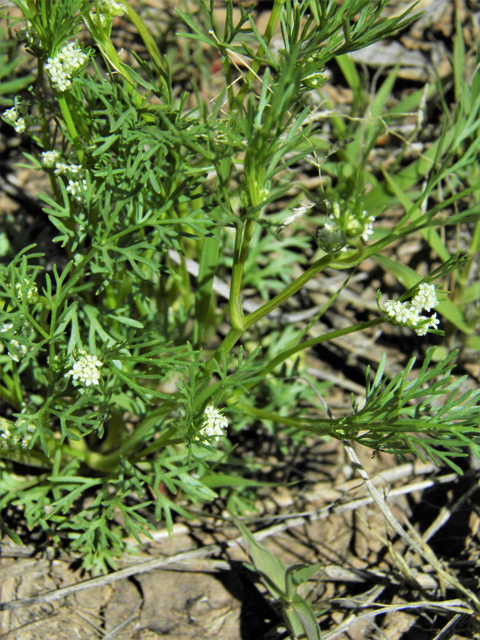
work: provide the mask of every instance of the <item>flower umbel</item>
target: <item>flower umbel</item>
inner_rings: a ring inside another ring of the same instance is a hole
[[[70,370],[66,373],[64,377],[72,377],[74,381],[78,381],[88,387],[91,385],[98,385],[100,378],[100,374],[99,367],[103,366],[96,356],[88,354],[83,350],[79,350],[79,358]]]
[[[97,14],[94,6],[90,12],[90,19],[95,23],[98,17],[101,27],[104,28],[109,24],[115,16],[121,16],[127,13],[127,7],[123,4],[114,0],[102,0],[98,3],[99,13]]]
[[[68,90],[71,86],[73,76],[88,59],[88,54],[85,54],[75,43],[71,42],[64,45],[58,54],[52,58],[48,58],[45,68],[48,71],[53,88],[61,92]]]
[[[0,420],[0,448],[8,448],[8,441],[11,436],[10,426],[8,422],[5,418],[1,417]]]
[[[27,345],[21,344],[13,338],[6,342],[8,350],[9,355],[13,361],[18,362],[27,354],[28,350]],[[11,323],[2,323],[0,326],[0,334],[12,330],[14,325]],[[30,337],[31,326],[26,322],[23,327],[22,332],[25,337]],[[13,331],[11,335],[15,336],[17,335],[17,331]],[[2,338],[5,340],[7,338]]]
[[[433,308],[435,308],[438,304],[434,285],[426,284],[421,284],[413,300],[412,301],[412,305],[416,306],[428,312]]]
[[[26,131],[28,124],[28,103],[25,102],[15,97],[15,105],[3,112],[2,117],[8,124],[12,125],[17,133],[23,133]]]
[[[56,150],[49,151],[45,151],[40,154],[43,165],[48,168],[54,168],[55,164],[60,156],[60,152]]]
[[[429,311],[438,305],[434,284],[422,284],[415,295],[411,302],[401,302],[398,300],[388,300],[385,304],[385,310],[388,322],[393,325],[414,328],[417,335],[422,336],[426,335],[429,329],[437,329],[439,322],[436,313],[429,318],[421,314],[422,310]]]
[[[325,201],[325,205],[327,209],[327,218],[322,229],[317,232],[317,241],[320,247],[329,254],[341,251],[345,252],[349,244],[356,245],[357,238],[361,237],[365,243],[373,233],[373,224],[375,217],[371,215],[365,210],[358,211],[353,198],[349,200],[333,201]]]
[[[66,191],[78,202],[82,202],[85,200],[84,193],[88,188],[87,181],[84,179],[76,181],[70,179],[66,188]]]
[[[204,417],[203,426],[196,438],[196,440],[200,440],[206,442],[213,439],[216,443],[221,436],[225,435],[225,432],[228,427],[228,420],[224,417],[220,411],[212,406],[208,406],[205,410]]]

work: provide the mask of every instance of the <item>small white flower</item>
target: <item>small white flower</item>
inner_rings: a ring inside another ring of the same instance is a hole
[[[3,112],[2,116],[4,120],[8,123],[12,125],[14,125],[18,118],[18,114],[16,108],[12,107]]]
[[[67,165],[67,171],[71,173],[72,175],[76,176],[80,174],[83,170],[82,166],[81,165],[71,164],[69,165]]]
[[[25,345],[21,344],[17,341],[12,339],[9,344],[9,354],[12,360],[18,362],[27,354],[28,350]]]
[[[25,132],[26,128],[26,122],[25,118],[21,117],[15,122],[14,128],[17,133],[21,133]]]
[[[9,425],[8,421],[4,418],[0,416],[0,439],[4,440],[8,439],[11,435],[11,433],[9,429]]]
[[[59,152],[55,150],[43,152],[40,154],[42,161],[43,165],[48,168],[53,168],[57,161],[60,156]]]
[[[7,343],[8,353],[12,360],[18,362],[25,356],[28,351],[28,349],[25,345],[21,344],[15,339],[11,339]],[[13,324],[9,323],[2,323],[0,326],[0,333],[6,332],[13,328]],[[12,335],[18,335],[15,330]]]
[[[78,70],[88,60],[88,55],[84,53],[73,41],[63,46],[59,53],[52,58],[48,58],[45,68],[49,75],[53,88],[61,92],[68,90],[72,84],[72,77]]]
[[[437,318],[437,312],[430,317],[429,327],[433,329],[437,329],[438,326],[440,321]]]
[[[97,21],[97,15],[98,17],[100,22],[101,28],[105,28],[107,24],[107,17],[105,14],[101,13],[97,14],[93,8],[90,12],[90,18],[94,23],[94,25]]]
[[[374,234],[373,226],[373,222],[375,222],[375,217],[367,214],[365,209],[362,213],[362,219],[365,220],[365,225],[362,233],[361,234],[362,239],[366,242],[368,241],[370,235]]]
[[[425,284],[421,284],[412,302],[412,304],[420,309],[424,309],[427,312],[434,308],[438,305],[438,301],[436,297],[435,285]]]
[[[83,350],[79,350],[79,359],[74,364],[72,368],[66,373],[64,377],[72,377],[74,381],[79,381],[87,387],[91,385],[98,385],[100,378],[100,374],[99,367],[103,366],[96,356],[88,354]]]
[[[66,163],[62,161],[57,161],[55,164],[55,169],[54,171],[55,175],[58,175],[66,173],[68,169],[69,165]]]
[[[219,438],[224,435],[228,427],[228,420],[224,417],[220,411],[212,406],[210,406],[205,409],[203,426],[196,438],[196,440],[200,440],[204,442],[207,442],[213,438],[218,443]]]
[[[0,418],[0,448],[5,449],[9,448],[9,441],[12,435],[10,430],[10,426],[8,422],[5,418]]]
[[[24,43],[26,47],[32,47],[34,46],[41,50],[42,44],[37,32],[34,26],[31,22],[27,20],[26,25],[20,28],[17,34],[20,41]]]
[[[87,181],[84,179],[80,181],[74,181],[70,179],[66,188],[66,191],[78,202],[83,202],[85,198],[84,193],[87,189]]]
[[[22,133],[26,130],[27,126],[27,119],[20,113],[26,113],[27,106],[19,101],[16,101],[16,106],[6,110],[2,115],[3,119],[9,124],[12,125],[17,133]]]
[[[347,202],[343,200],[341,202],[326,200],[324,203],[327,210],[327,215],[324,227],[317,232],[317,241],[320,247],[326,252],[330,254],[340,251],[346,251],[349,244],[355,246],[355,239],[360,237],[366,242],[374,232],[373,228],[373,224],[375,217],[368,214],[366,210],[359,212]]]
[[[428,331],[428,324],[426,324],[422,326],[415,329],[415,331],[418,336],[422,336],[422,337],[426,335]]]
[[[429,328],[436,329],[439,324],[436,313],[429,318],[421,314],[422,310],[429,311],[438,304],[435,292],[435,285],[421,284],[412,302],[404,302],[389,300],[385,303],[384,310],[388,317],[388,320],[391,324],[403,326],[415,329],[416,334],[420,336],[426,335]]]

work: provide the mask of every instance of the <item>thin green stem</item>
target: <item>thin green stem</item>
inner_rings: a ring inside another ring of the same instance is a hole
[[[55,92],[57,100],[59,105],[65,122],[71,136],[73,145],[77,153],[78,159],[81,165],[83,162],[84,154],[82,144],[71,113],[67,101],[65,94],[61,92]]]
[[[300,418],[282,416],[272,412],[256,408],[245,403],[240,400],[235,400],[235,408],[243,410],[247,414],[259,419],[271,421],[278,424],[282,424],[313,433],[317,435],[329,435],[332,430],[332,420],[318,419],[306,421],[307,420]]]
[[[221,344],[207,362],[205,366],[205,375],[211,375],[215,367],[215,362],[220,362],[222,352],[226,354],[230,352],[245,330],[273,311],[291,297],[311,279],[330,264],[331,258],[327,255],[317,261],[303,274],[292,283],[282,292],[254,312],[243,318],[242,324],[242,328],[232,328],[224,339]]]
[[[98,250],[96,248],[92,248],[88,253],[82,260],[74,269],[66,285],[61,290],[60,294],[58,298],[56,308],[60,307],[63,303],[65,299],[71,288],[75,285],[77,281],[83,274],[85,267]],[[56,323],[56,316],[55,309],[52,309],[51,326],[52,327],[51,331],[53,332],[54,326],[55,321]]]
[[[242,104],[262,63],[260,59],[263,58],[266,52],[263,44],[259,46],[256,55],[257,59],[252,61],[250,70],[237,96],[236,101],[239,106]],[[276,28],[283,5],[285,4],[285,0],[275,0],[269,19],[267,26],[263,35],[263,39],[266,45],[268,46]]]
[[[223,66],[226,80],[227,84],[227,92],[230,109],[232,109],[234,105],[234,101],[235,99],[233,91],[233,81],[232,77],[230,61],[227,55],[225,53],[223,56]]]
[[[330,332],[303,342],[283,351],[279,354],[265,367],[257,374],[260,376],[265,376],[276,368],[276,367],[287,359],[299,352],[326,341],[332,340],[357,331],[361,331],[374,326],[381,324],[385,321],[383,317],[379,318],[345,328]]]
[[[330,265],[332,259],[328,254],[317,261],[298,278],[270,301],[261,306],[260,308],[245,317],[243,323],[244,330],[245,330],[273,311],[291,297],[316,275],[325,268]]]
[[[41,130],[42,132],[42,143],[44,148],[48,150],[50,146],[49,139],[45,107],[42,101],[39,101]],[[44,67],[42,58],[37,58],[37,89],[43,93],[44,77]],[[52,191],[57,201],[59,201],[59,194],[57,182],[51,170],[48,174]]]
[[[229,304],[229,313],[231,326],[238,330],[243,331],[243,312],[241,304],[241,286],[245,259],[241,260],[243,245],[243,237],[245,229],[239,221],[236,231],[231,283],[230,285]]]
[[[18,397],[18,388],[10,376],[3,372],[2,378],[2,382],[7,386],[0,385],[0,397],[7,403],[19,412],[21,409],[21,397]]]

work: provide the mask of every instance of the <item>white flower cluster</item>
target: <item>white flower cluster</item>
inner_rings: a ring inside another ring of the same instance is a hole
[[[60,155],[59,151],[50,151],[41,153],[43,165],[49,168],[54,168],[55,175],[65,175],[69,178],[66,190],[77,202],[84,202],[85,198],[85,192],[88,188],[87,181],[82,177],[84,170],[82,166],[78,164],[70,164],[59,159]]]
[[[114,0],[102,0],[98,3],[100,12],[98,15],[93,7],[90,13],[91,20],[95,22],[97,19],[97,14],[103,28],[107,26],[107,22],[111,21],[114,16],[121,16],[127,13],[127,7],[123,4]]]
[[[208,406],[205,410],[204,417],[203,426],[196,438],[198,440],[205,442],[207,442],[213,438],[218,443],[219,438],[224,435],[228,427],[228,420],[224,417],[220,411],[212,406]]]
[[[26,118],[19,113],[18,106],[8,109],[2,113],[2,117],[8,124],[12,125],[17,133],[24,133],[27,127],[27,123]]]
[[[11,448],[19,446],[24,449],[28,447],[35,431],[35,425],[25,417],[18,417],[12,428],[9,422],[4,418],[0,418],[0,448],[5,449]],[[26,403],[22,402],[22,414],[27,413],[28,409]],[[23,433],[15,433],[15,431],[23,427]]]
[[[72,377],[74,381],[79,381],[87,387],[98,384],[100,379],[100,374],[99,367],[103,366],[96,356],[88,354],[85,350],[80,350],[79,353],[80,357],[74,364],[71,370],[66,373],[64,377]]]
[[[45,68],[49,75],[53,88],[61,92],[68,90],[72,84],[72,77],[85,62],[88,58],[87,54],[83,53],[81,49],[75,43],[71,42],[63,46],[59,53],[54,58],[48,58]]]
[[[10,426],[8,421],[4,418],[0,418],[0,447],[5,449],[9,447],[9,441],[11,437],[11,432],[9,428]]]
[[[60,156],[60,152],[55,150],[43,152],[40,154],[42,161],[43,165],[48,168],[53,168],[56,164]]]
[[[323,228],[317,232],[317,241],[320,247],[328,253],[335,253],[339,251],[347,252],[347,245],[354,239],[361,237],[366,243],[373,232],[373,224],[375,217],[371,215],[365,210],[360,213],[356,213],[347,206],[342,207],[340,203],[326,201],[327,213],[327,218]]]
[[[61,161],[56,161],[55,164],[55,169],[54,171],[55,175],[59,175],[64,174],[75,176],[79,176],[83,173],[83,168],[81,165],[71,164]]]
[[[385,310],[388,317],[388,321],[392,324],[414,328],[417,335],[422,336],[426,335],[429,328],[436,329],[439,324],[436,313],[429,318],[421,314],[422,311],[429,311],[438,305],[435,289],[435,285],[426,284],[422,284],[411,302],[404,302],[388,300],[385,305]]]
[[[84,179],[76,181],[69,179],[68,184],[65,190],[78,202],[84,202],[85,198],[85,192],[88,188],[87,181]]]
[[[18,362],[27,354],[28,350],[26,346],[19,343],[16,339],[11,339],[7,344],[9,356],[16,362]],[[0,334],[11,330],[15,326],[11,323],[2,323],[0,326]],[[22,333],[25,337],[29,337],[31,333],[31,325],[25,323],[22,328]],[[17,335],[17,331],[13,331],[12,335]],[[3,348],[3,342],[2,345]]]

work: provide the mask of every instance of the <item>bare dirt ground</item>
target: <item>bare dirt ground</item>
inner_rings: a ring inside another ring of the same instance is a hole
[[[479,476],[477,463],[467,460],[463,477],[429,463],[399,461],[358,447],[356,452],[364,469],[379,492],[375,500],[341,442],[312,440],[307,447],[284,457],[280,464],[286,478],[302,479],[297,484],[262,490],[257,497],[258,515],[250,522],[250,530],[260,532],[265,545],[282,559],[284,564],[321,563],[317,576],[307,585],[316,608],[324,611],[320,617],[323,638],[345,640],[468,640],[480,637],[470,595],[478,594],[479,504]],[[51,545],[37,532],[26,532],[25,546],[16,546],[4,537],[0,545],[0,602],[8,608],[0,612],[0,640],[81,639],[154,640],[163,636],[184,640],[216,637],[220,640],[267,640],[287,637],[278,611],[253,573],[242,567],[247,559],[235,528],[223,517],[221,505],[204,511],[192,524],[177,519],[171,539],[161,527],[141,549],[132,539],[130,552],[118,563],[118,571],[96,579],[82,572],[79,561]],[[398,61],[400,49],[405,60],[399,75],[405,87],[448,76],[457,14],[468,46],[479,42],[480,7],[465,0],[421,0],[417,9],[425,12],[398,41],[355,53],[355,60],[369,70]],[[388,330],[381,345],[377,333],[349,336],[310,356],[310,371],[320,379],[334,382],[327,401],[334,412],[349,407],[351,392],[361,402],[366,364],[376,367],[384,350],[394,370],[401,370],[411,356],[410,345]],[[29,222],[28,205],[38,203],[35,193],[45,187],[32,174],[15,166],[20,140],[10,137],[1,140],[1,213]],[[329,320],[335,326],[354,321],[355,309],[348,302],[362,298],[364,312],[372,311],[379,277],[388,282],[389,274],[378,275],[373,264],[364,264],[360,276],[346,288]],[[419,259],[420,241],[412,240],[395,248],[397,259],[412,261],[420,274],[428,267]],[[336,280],[334,273],[307,293],[311,305],[323,304]],[[479,386],[480,370],[476,354],[466,354],[461,369],[470,375],[465,387]],[[393,518],[404,527],[422,553],[415,552],[379,509],[386,496]],[[140,50],[128,24],[120,22],[118,38],[128,60],[130,50]],[[326,90],[335,105],[348,103],[352,92],[332,79]],[[151,16],[163,16],[171,10],[171,3],[146,0]],[[411,3],[391,2],[388,11],[397,13]],[[388,155],[388,140],[379,141],[378,153]],[[260,444],[253,446],[252,455],[260,455]],[[260,2],[258,21],[266,19]],[[23,531],[20,513],[17,530]]]

